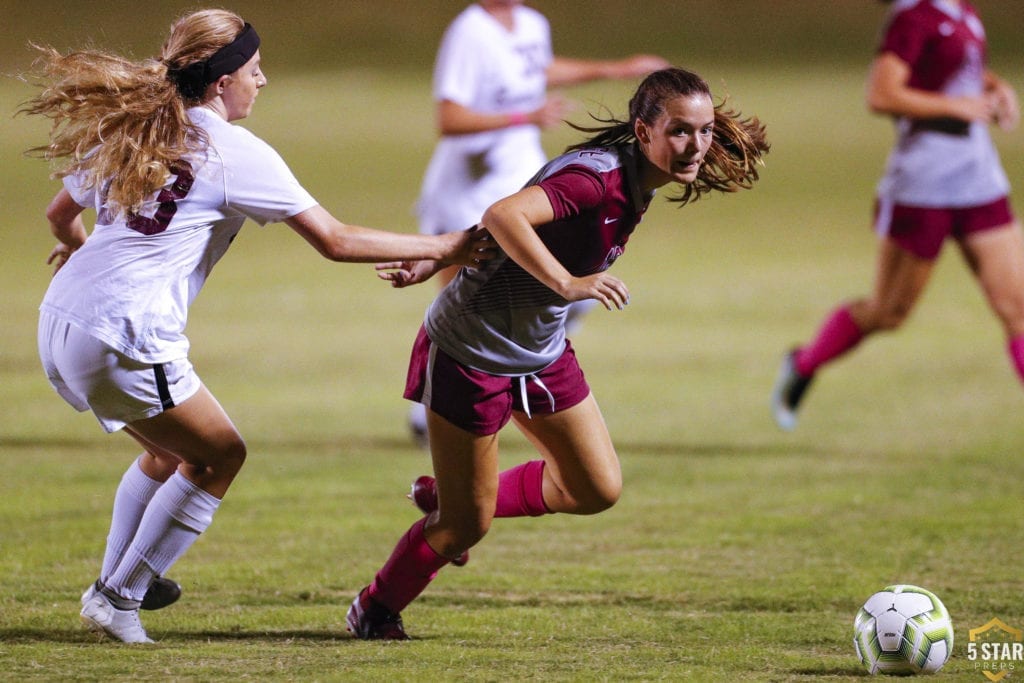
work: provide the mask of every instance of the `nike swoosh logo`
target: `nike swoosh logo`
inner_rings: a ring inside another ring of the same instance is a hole
[[[610,224],[618,221],[620,219],[618,218],[610,218],[606,217],[604,220],[604,224]]]

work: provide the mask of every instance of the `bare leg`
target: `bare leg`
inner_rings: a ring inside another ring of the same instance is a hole
[[[584,401],[569,409],[552,414],[534,415],[531,420],[521,413],[514,414],[515,423],[539,451],[546,463],[543,486],[544,502],[550,511],[577,514],[595,514],[612,506],[621,495],[622,479],[619,461],[602,415],[595,399],[591,393]]]
[[[1019,378],[1024,382],[1024,237],[1019,224],[1015,223],[1002,227],[969,236],[961,245],[961,250],[967,262],[982,288],[990,307],[1000,321],[1007,339],[1007,350]]]

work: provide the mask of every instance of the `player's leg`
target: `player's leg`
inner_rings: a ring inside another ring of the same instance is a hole
[[[810,343],[791,352],[785,357],[772,393],[773,414],[779,426],[787,430],[795,427],[797,410],[816,371],[824,365],[841,357],[856,347],[866,337],[876,332],[896,329],[903,324],[915,306],[926,286],[933,270],[935,255],[923,256],[908,249],[887,235],[879,241],[873,290],[870,296],[841,305],[829,314]]]
[[[146,508],[157,491],[176,469],[181,460],[168,454],[152,454],[147,451],[134,460],[122,477],[116,490],[104,555],[99,579],[84,592],[81,599],[83,605],[103,588],[105,582],[120,562],[135,535]],[[171,579],[157,577],[150,586],[142,601],[142,609],[154,610],[163,608],[177,601],[181,594],[181,587]]]
[[[514,417],[517,425],[542,455],[544,463],[542,485],[543,505],[552,513],[595,514],[607,509],[616,503],[622,491],[622,477],[619,461],[599,407],[591,393],[584,400],[568,409],[549,414],[534,414],[529,418],[518,412]]]
[[[484,536],[490,527],[497,487],[498,434],[479,435],[461,428],[429,409],[427,414],[433,463],[437,508],[412,525],[400,540],[383,566],[376,574],[372,583],[356,597],[346,616],[348,630],[360,639],[407,640],[400,614],[404,608],[423,592],[442,567],[461,556]]]
[[[153,417],[133,422],[124,428],[159,462],[167,463],[173,458],[180,459],[180,465],[159,488],[146,508],[130,546],[105,583],[105,593],[114,598],[114,606],[131,607],[140,603],[154,577],[161,575],[183,554],[208,527],[223,495],[245,460],[245,444],[227,414],[205,386],[200,385],[197,392],[179,405],[164,411]]]
[[[960,244],[964,257],[981,285],[990,307],[1002,324],[1007,340],[1007,349],[1018,376],[1024,382],[1024,237],[1019,224],[1014,222],[997,228],[969,234]]]

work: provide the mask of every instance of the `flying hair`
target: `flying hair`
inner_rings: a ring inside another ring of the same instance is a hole
[[[37,83],[41,92],[20,106],[18,113],[43,116],[51,121],[48,144],[30,148],[27,152],[57,164],[52,177],[83,173],[86,187],[106,187],[108,205],[117,211],[138,212],[145,200],[167,182],[176,163],[203,148],[207,142],[205,134],[188,119],[187,108],[201,103],[206,88],[183,93],[173,75],[207,60],[242,34],[247,24],[237,14],[223,10],[203,10],[180,17],[173,23],[159,58],[134,61],[99,50],[87,49],[63,54],[53,48],[31,44],[39,54],[27,79]]]
[[[684,186],[682,194],[668,199],[685,205],[711,191],[730,192],[751,188],[759,177],[759,167],[770,148],[764,126],[756,117],[744,118],[737,112],[725,108],[724,101],[714,107],[713,140],[694,182]],[[566,152],[594,147],[606,147],[636,143],[635,124],[638,119],[650,125],[665,112],[665,105],[670,99],[697,94],[712,96],[709,86],[699,75],[680,68],[668,68],[649,74],[640,85],[629,103],[629,120],[620,120],[613,116],[606,118],[591,115],[592,119],[603,125],[589,127],[569,123],[576,130],[590,134],[589,138],[567,147]]]

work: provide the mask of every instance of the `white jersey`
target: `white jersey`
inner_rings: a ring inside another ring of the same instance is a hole
[[[482,113],[507,114],[537,110],[545,103],[547,83],[546,71],[553,58],[549,25],[545,17],[535,10],[521,6],[514,7],[514,28],[511,32],[479,5],[473,4],[460,13],[445,32],[436,60],[433,84],[433,97],[436,102],[447,100]],[[525,124],[474,134],[442,137],[435,149],[425,175],[417,210],[421,220],[421,232],[440,233],[464,229],[477,223],[491,203],[519,190],[546,161],[538,127]]]
[[[89,189],[83,188],[83,178],[76,175],[66,177],[63,184],[77,204],[97,210],[96,226],[85,243],[54,276],[39,310],[72,324],[137,361],[148,363],[162,363],[186,357],[190,345],[184,334],[189,306],[199,292],[214,265],[221,258],[247,217],[261,225],[282,220],[318,204],[300,185],[283,160],[270,146],[243,128],[231,124],[206,108],[190,108],[189,117],[208,134],[209,146],[176,169],[166,186],[145,203],[141,213],[113,216],[106,205],[105,186]]]

